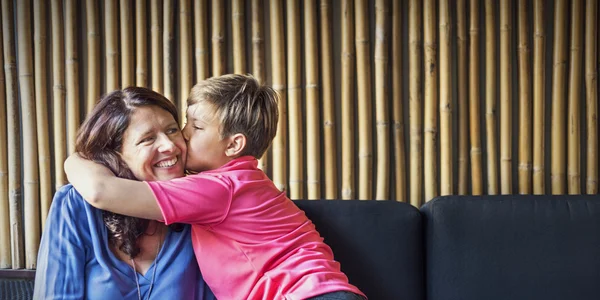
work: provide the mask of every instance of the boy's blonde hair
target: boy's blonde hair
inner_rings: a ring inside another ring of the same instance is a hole
[[[267,85],[262,85],[251,75],[228,74],[203,80],[193,87],[187,101],[188,107],[197,103],[205,101],[212,104],[220,121],[220,129],[221,137],[226,137],[238,133],[244,134],[247,140],[246,146],[240,155],[251,155],[259,159],[268,148],[276,134],[279,114],[278,109],[278,95],[276,91]]]

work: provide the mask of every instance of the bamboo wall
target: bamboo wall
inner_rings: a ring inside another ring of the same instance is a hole
[[[268,154],[260,160],[260,167],[294,199],[369,199],[405,201],[417,206],[437,196],[452,194],[598,194],[598,0],[450,0],[333,0],[250,0],[213,1],[165,0],[51,0],[0,0],[2,13],[0,95],[0,268],[35,268],[39,239],[54,190],[66,183],[61,163],[72,150],[77,127],[102,93],[130,85],[147,86],[167,96],[184,112],[186,95],[195,82],[211,76],[227,73],[251,73],[281,93],[279,131]]]

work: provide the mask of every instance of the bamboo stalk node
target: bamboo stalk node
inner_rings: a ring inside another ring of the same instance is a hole
[[[475,27],[477,28],[471,28],[469,31],[469,35],[476,35],[478,36],[480,32],[480,31],[479,27]]]
[[[554,63],[553,67],[556,68],[558,68],[562,66],[563,65],[567,66],[566,65],[567,61],[565,60],[564,60]]]
[[[209,54],[208,50],[204,48],[200,48],[196,47],[195,50],[195,54],[198,55],[205,55]]]
[[[482,149],[480,148],[471,148],[471,149],[470,153],[473,154],[479,154],[479,156],[482,152]]]
[[[431,127],[425,127],[424,130],[425,133],[430,133],[437,134],[438,132],[437,128]]]
[[[519,44],[518,48],[518,52],[520,53],[524,53],[526,54],[530,52],[531,51],[531,47],[528,47],[527,44]]]
[[[325,122],[324,120],[324,126],[327,127],[331,127],[335,125],[335,123],[334,122],[330,120],[326,120]]]
[[[359,153],[358,157],[361,158],[369,158],[373,157],[373,154],[371,153]]]
[[[377,61],[388,62],[389,60],[390,59],[386,56],[376,56],[378,55],[374,56],[374,60]]]
[[[367,39],[357,39],[354,41],[358,44],[364,45],[368,45],[369,44],[369,40]]]
[[[277,84],[273,84],[272,87],[274,90],[279,92],[280,91],[285,91],[285,85]]]
[[[533,165],[530,163],[522,163],[520,164],[519,164],[518,168],[520,169],[518,170],[529,171],[533,169]]]

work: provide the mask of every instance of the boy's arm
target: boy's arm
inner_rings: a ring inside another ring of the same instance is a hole
[[[162,214],[156,199],[149,186],[144,182],[120,178],[114,175],[109,169],[102,165],[81,157],[76,153],[69,156],[65,161],[64,166],[65,172],[69,181],[83,197],[88,203],[97,208],[124,215],[155,220],[162,220]]]

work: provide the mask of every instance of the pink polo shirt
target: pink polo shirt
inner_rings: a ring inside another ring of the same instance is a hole
[[[246,156],[234,160],[218,169],[168,181],[157,181],[147,182],[154,194],[161,209],[165,223],[192,223],[192,239],[197,260],[205,280],[218,299],[303,299],[334,291],[349,291],[365,296],[354,286],[348,283],[348,278],[340,270],[340,264],[333,259],[333,254],[306,215],[282,192],[277,189],[269,178],[259,169],[255,158]]]

